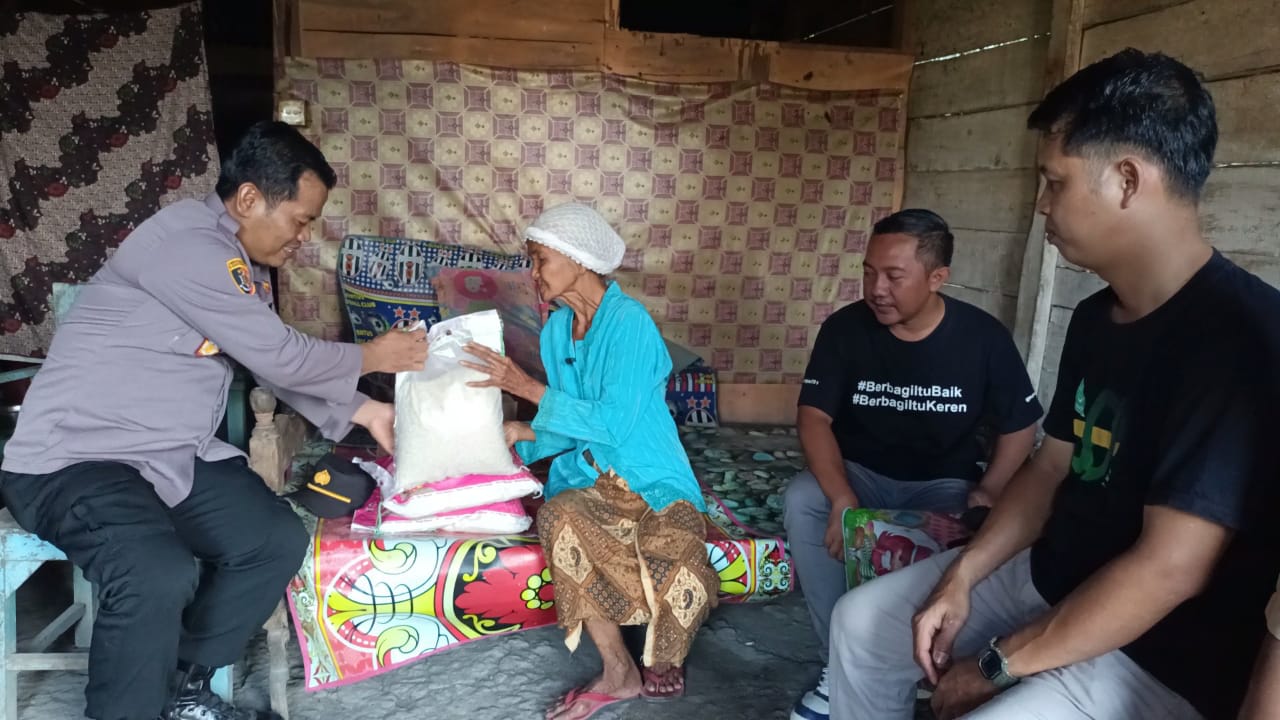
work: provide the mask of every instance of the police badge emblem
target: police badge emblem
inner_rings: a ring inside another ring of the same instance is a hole
[[[255,288],[251,278],[251,274],[247,265],[241,258],[234,258],[227,261],[226,265],[229,273],[237,288],[244,294],[255,294]]]

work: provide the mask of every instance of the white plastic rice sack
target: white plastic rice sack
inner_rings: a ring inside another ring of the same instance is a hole
[[[485,345],[499,353],[503,353],[502,324],[496,309],[459,316],[436,323],[428,330],[429,357],[423,370],[398,373],[396,378],[395,471],[391,494],[465,475],[511,475],[519,471],[504,440],[501,392],[497,387],[478,388],[468,386],[469,382],[488,379],[486,374],[461,366],[460,361],[478,361],[462,348],[470,341]]]
[[[382,528],[383,532],[392,533],[420,532],[444,535],[451,534],[494,536],[518,535],[528,530],[532,524],[532,519],[523,509],[518,501],[508,501],[500,504],[458,511],[430,517],[384,521]]]
[[[539,496],[543,485],[526,469],[522,467],[516,474],[503,476],[471,475],[447,479],[433,484],[416,487],[394,495],[384,495],[379,502],[383,508],[401,518],[422,518],[455,513],[463,510],[499,504],[529,496]],[[355,459],[355,463],[372,476],[380,489],[385,492],[394,487],[395,463],[384,459],[369,461]]]

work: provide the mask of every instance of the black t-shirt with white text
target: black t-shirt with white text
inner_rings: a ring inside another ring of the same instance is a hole
[[[979,461],[984,459],[978,431],[984,422],[999,435],[1024,429],[1040,418],[1042,409],[1009,331],[992,316],[970,304],[942,295],[946,307],[942,321],[926,338],[911,342],[898,339],[861,300],[837,311],[821,325],[803,382],[798,404],[815,407],[833,418],[833,430],[844,458],[902,482],[946,478],[977,479],[980,475]]]
[[[1274,530],[1280,465],[1276,432],[1280,427],[1280,293],[1216,253],[1175,296],[1138,321],[1117,324],[1110,318],[1116,295],[1108,288],[1082,301],[1073,314],[1064,345],[1055,395],[1044,425],[1046,434],[1074,445],[1069,474],[1057,492],[1052,513],[1031,557],[1033,584],[1049,604],[1057,604],[1101,567],[1130,548],[1141,534],[1145,506],[1168,506],[1237,531],[1207,588],[1122,650],[1209,718],[1235,717],[1264,628],[1263,609],[1280,572],[1280,549]]]

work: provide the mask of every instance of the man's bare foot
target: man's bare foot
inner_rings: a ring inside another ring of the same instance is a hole
[[[547,720],[581,720],[591,715],[601,706],[613,702],[639,697],[643,688],[640,673],[633,663],[626,672],[619,671],[602,675],[586,685],[565,695],[546,715]],[[613,699],[605,701],[605,697]]]

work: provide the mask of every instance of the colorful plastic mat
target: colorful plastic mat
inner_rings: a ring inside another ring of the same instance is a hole
[[[718,499],[717,507],[708,507],[713,520],[727,529],[743,525],[766,535],[783,536],[783,488],[786,482],[804,468],[804,460],[795,427],[766,426],[701,427],[680,427],[681,438],[697,477]]]
[[[377,538],[350,530],[350,519],[324,520],[305,516],[313,536],[312,550],[289,588],[288,597],[303,654],[306,689],[320,690],[368,678],[469,641],[555,623],[554,590],[536,535],[492,538],[414,536]],[[780,485],[798,469],[800,458],[794,430],[685,427],[681,433],[700,477],[704,479],[709,510],[708,557],[721,578],[721,602],[759,602],[790,592],[795,582],[783,539],[763,527],[780,528]],[[295,467],[315,460],[331,448],[325,443],[311,444],[295,461]]]

